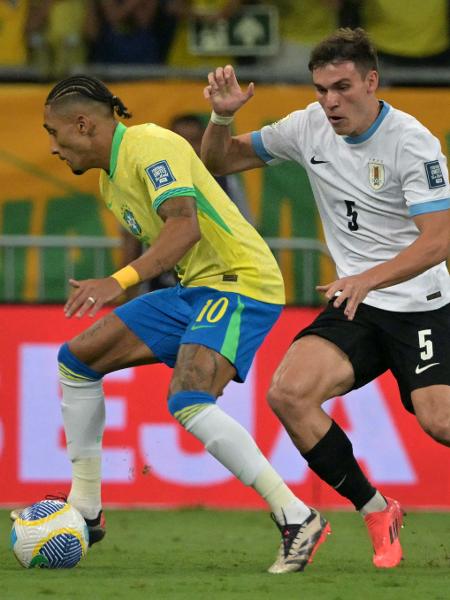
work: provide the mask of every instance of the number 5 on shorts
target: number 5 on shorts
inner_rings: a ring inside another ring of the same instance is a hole
[[[432,334],[431,329],[418,330],[419,343],[419,347],[423,350],[420,354],[421,359],[425,361],[431,359],[434,353],[433,348],[433,344],[431,340],[426,338]]]

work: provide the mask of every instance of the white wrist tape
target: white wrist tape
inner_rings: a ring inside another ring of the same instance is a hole
[[[213,110],[210,117],[210,120],[213,124],[218,125],[226,126],[230,125],[233,121],[234,119],[234,115],[228,116],[219,115]]]

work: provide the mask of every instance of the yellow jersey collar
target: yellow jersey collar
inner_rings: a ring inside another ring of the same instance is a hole
[[[122,140],[127,128],[122,122],[118,122],[113,136],[112,143],[110,160],[109,177],[111,179],[113,179],[115,172],[118,158],[119,150]]]

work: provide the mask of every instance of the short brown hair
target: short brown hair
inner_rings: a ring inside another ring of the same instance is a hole
[[[312,50],[308,67],[311,72],[315,69],[323,67],[330,63],[353,62],[359,71],[364,75],[370,70],[374,70],[378,71],[378,61],[376,49],[365,31],[361,28],[352,29],[348,28],[341,28],[323,40]]]

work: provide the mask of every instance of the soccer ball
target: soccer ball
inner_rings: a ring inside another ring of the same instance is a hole
[[[87,552],[89,539],[88,529],[84,519],[77,509],[62,500],[42,500],[23,510],[12,526],[11,537],[11,545],[14,553],[20,564],[26,568],[32,568],[37,566],[41,568],[70,568],[75,566]]]

